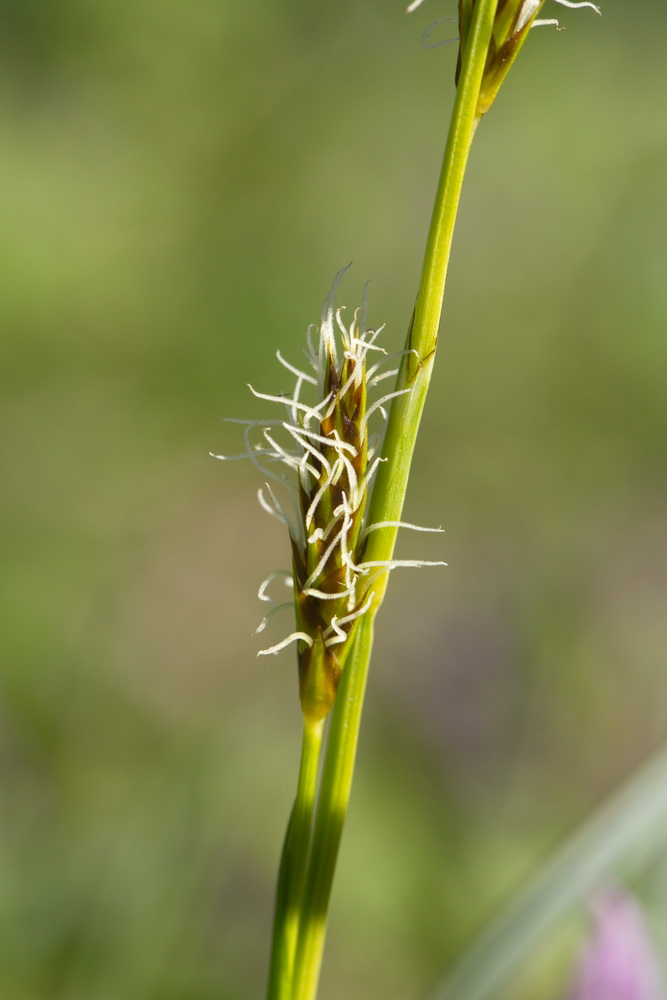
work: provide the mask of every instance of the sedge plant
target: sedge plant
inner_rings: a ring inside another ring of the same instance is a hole
[[[315,1000],[337,855],[350,796],[365,687],[371,657],[374,624],[392,569],[445,563],[393,558],[398,530],[437,531],[401,521],[414,446],[434,364],[451,245],[465,171],[476,128],[491,104],[533,26],[558,22],[538,17],[547,0],[458,0],[459,51],[456,72],[456,92],[412,320],[403,352],[388,356],[381,344],[382,329],[366,328],[366,299],[349,320],[335,301],[345,269],[339,273],[324,304],[320,324],[308,328],[305,366],[295,366],[278,354],[278,359],[295,380],[289,396],[251,391],[276,406],[275,419],[243,421],[247,456],[261,472],[266,484],[259,491],[260,506],[287,526],[291,547],[291,571],[271,574],[260,587],[259,598],[271,605],[258,631],[278,612],[294,608],[295,627],[284,640],[260,652],[270,655],[293,643],[296,647],[303,732],[296,796],[286,832],[278,876],[267,1000]],[[274,596],[281,580],[290,587],[291,597],[281,601]],[[595,7],[591,2],[553,1],[568,7]],[[415,10],[423,0],[415,0],[407,10]]]

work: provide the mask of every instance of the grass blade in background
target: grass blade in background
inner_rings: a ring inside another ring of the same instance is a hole
[[[468,952],[453,971],[430,996],[429,1000],[493,1000],[555,929],[559,921],[578,906],[586,902],[592,892],[632,862],[645,864],[664,847],[667,827],[667,746],[647,761],[637,774],[574,835]]]

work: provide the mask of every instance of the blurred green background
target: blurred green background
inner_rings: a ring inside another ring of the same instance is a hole
[[[0,7],[0,239],[2,418],[0,795],[0,996],[9,1000],[239,1000],[262,995],[277,861],[295,782],[300,728],[293,651],[257,660],[258,582],[288,561],[287,538],[254,502],[259,479],[249,466],[211,461],[208,451],[241,451],[239,429],[218,418],[263,413],[245,383],[275,393],[291,383],[273,356],[277,347],[294,362],[336,271],[353,258],[340,298],[353,307],[370,277],[370,322],[387,322],[385,346],[400,349],[410,315],[453,90],[454,45],[425,52],[420,35],[435,17],[455,13],[454,1],[427,4],[409,19],[400,2],[331,3],[144,0],[5,0]],[[447,528],[441,539],[403,538],[401,553],[447,559],[449,569],[395,573],[380,623],[356,784],[335,890],[321,998],[418,998],[557,843],[659,743],[667,727],[666,641],[667,229],[664,47],[667,13],[656,1],[604,6],[604,16],[556,9],[567,32],[535,31],[477,136],[457,230],[438,361],[406,510],[408,519]],[[574,927],[507,995],[517,998],[561,996],[579,931]],[[655,865],[635,885],[655,919],[667,900],[667,870]]]

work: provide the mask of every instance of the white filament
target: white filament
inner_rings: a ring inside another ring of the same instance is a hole
[[[313,640],[307,633],[298,631],[293,633],[275,645],[265,649],[258,651],[258,656],[272,654],[276,654],[281,650],[293,642],[300,640],[304,641],[308,646],[312,648]]]

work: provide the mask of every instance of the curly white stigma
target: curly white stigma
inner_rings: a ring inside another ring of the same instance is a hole
[[[373,481],[380,463],[386,460],[379,453],[382,425],[387,417],[387,404],[410,389],[382,393],[377,388],[385,379],[397,376],[398,368],[390,363],[402,354],[390,355],[376,343],[384,327],[366,329],[366,292],[350,323],[344,321],[344,310],[335,306],[334,297],[346,267],[337,276],[323,308],[320,324],[308,327],[304,366],[294,365],[277,352],[278,361],[295,380],[289,394],[264,393],[250,386],[252,394],[279,407],[283,411],[275,419],[231,421],[244,427],[245,450],[236,456],[213,455],[222,460],[249,458],[261,474],[265,485],[257,491],[261,507],[288,527],[292,549],[292,572],[286,577],[295,594],[296,629],[283,640],[261,651],[260,655],[276,653],[291,643],[298,643],[303,702],[304,675],[308,680],[311,661],[328,661],[327,669],[335,676],[338,654],[358,620],[373,607],[373,582],[379,574],[400,566],[445,565],[415,560],[364,561],[365,541],[371,532],[394,526],[420,531],[439,531],[401,522],[368,523],[366,514]],[[291,601],[273,599],[268,592],[279,574],[271,574],[260,587],[259,598],[271,606],[256,631],[262,632],[274,615],[293,605]]]
[[[520,10],[517,23],[517,30],[520,30],[540,8],[545,0],[523,0],[523,4]],[[589,0],[557,0],[553,1],[563,6],[575,9],[587,7],[593,9],[596,13],[601,14],[600,8]],[[421,6],[424,0],[413,0],[406,9],[406,13],[411,13]],[[558,24],[558,22],[553,20],[545,21],[534,21],[532,26],[537,26],[543,24]]]

